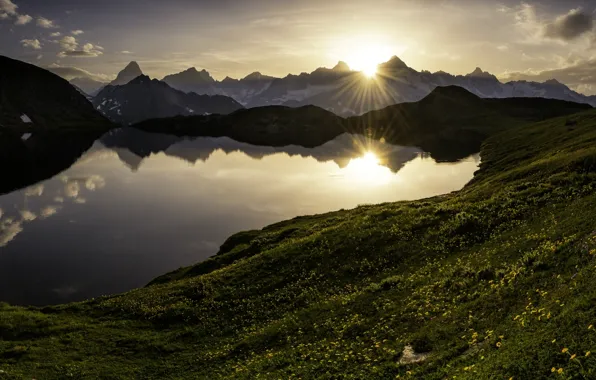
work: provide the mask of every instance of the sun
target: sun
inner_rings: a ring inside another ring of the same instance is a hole
[[[348,65],[354,70],[362,72],[365,77],[372,78],[377,75],[378,65],[388,60],[392,56],[392,52],[390,48],[386,46],[377,44],[365,43],[359,48],[352,50],[347,58]]]

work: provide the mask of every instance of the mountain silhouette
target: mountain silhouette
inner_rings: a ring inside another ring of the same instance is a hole
[[[31,132],[57,130],[69,130],[82,131],[98,129],[106,130],[112,127],[108,120],[95,110],[89,101],[66,80],[48,71],[27,63],[0,56],[0,129],[9,129],[15,131]]]
[[[95,96],[107,83],[97,81],[88,77],[77,77],[69,81],[71,84],[79,89],[89,96]]]
[[[343,134],[334,139],[314,148],[310,148],[294,145],[280,147],[260,146],[239,142],[227,137],[178,137],[171,135],[144,132],[133,128],[123,128],[111,132],[102,137],[101,143],[116,152],[122,162],[133,171],[139,170],[143,160],[154,154],[163,153],[168,156],[178,158],[193,164],[199,161],[206,162],[216,151],[221,151],[227,154],[241,152],[254,159],[260,159],[275,154],[284,153],[290,156],[311,157],[320,162],[334,161],[340,168],[346,167],[350,161],[363,155],[363,147],[374,152],[379,158],[382,165],[388,167],[392,172],[397,172],[408,162],[416,158],[423,153],[419,148],[396,146],[373,141],[357,135]]]
[[[149,119],[169,117],[182,115],[226,114],[242,108],[242,106],[232,98],[218,95],[212,96],[187,93],[174,89],[164,82],[141,75],[124,85],[116,86],[111,85],[107,86],[92,100],[95,107],[113,121],[122,125],[127,125]]]
[[[131,61],[123,70],[118,73],[117,78],[110,83],[110,85],[115,86],[124,85],[128,83],[139,76],[144,75],[140,67],[137,62]]]
[[[481,143],[487,136],[506,126],[512,126],[527,122],[543,120],[547,118],[566,115],[590,109],[589,105],[549,99],[533,98],[483,99],[459,86],[446,86],[436,88],[420,101],[394,105],[358,116],[343,118],[316,106],[305,106],[298,108],[275,106],[245,109],[226,115],[179,117],[141,122],[133,127],[149,132],[167,133],[183,136],[227,137],[250,144],[274,146],[297,145],[308,147],[315,147],[323,144],[346,132],[367,136],[375,140],[383,140],[396,145],[416,146],[429,153],[437,160],[454,160],[466,157],[478,151]]]

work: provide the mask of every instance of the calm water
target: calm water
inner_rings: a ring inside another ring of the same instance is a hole
[[[16,304],[52,304],[125,291],[145,284],[158,275],[201,261],[216,253],[220,244],[230,235],[241,230],[260,228],[272,223],[300,215],[319,213],[366,204],[423,198],[460,189],[471,179],[480,162],[477,156],[454,163],[437,163],[415,148],[365,142],[362,138],[346,135],[315,149],[296,147],[273,148],[252,146],[224,138],[200,138],[189,140],[163,135],[151,135],[126,130],[113,132],[99,141],[69,169],[44,182],[0,197],[0,300]]]

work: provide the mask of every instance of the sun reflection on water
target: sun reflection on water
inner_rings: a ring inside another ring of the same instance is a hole
[[[373,151],[367,151],[362,156],[351,159],[345,169],[343,169],[343,174],[347,178],[364,185],[375,186],[388,184],[395,176],[388,167],[384,166],[378,156]]]

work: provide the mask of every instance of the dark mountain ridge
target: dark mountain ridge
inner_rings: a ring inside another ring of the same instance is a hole
[[[588,105],[557,100],[532,98],[482,99],[459,86],[437,87],[433,92],[419,102],[398,104],[384,109],[345,119],[316,106],[305,106],[298,108],[272,106],[247,109],[224,115],[181,117],[146,121],[133,126],[144,131],[167,133],[183,136],[226,136],[242,142],[260,145],[280,146],[293,144],[308,147],[318,146],[344,133],[362,134],[376,140],[381,140],[395,144],[417,146],[430,153],[435,158],[441,160],[451,160],[465,157],[478,151],[481,143],[486,137],[498,130],[528,122],[580,112],[592,108]]]
[[[5,128],[17,131],[47,131],[59,129],[63,131],[69,129],[82,131],[95,129],[106,130],[112,127],[111,123],[93,108],[92,104],[66,80],[48,71],[27,63],[0,56],[0,128]]]
[[[128,125],[148,119],[170,117],[181,115],[226,114],[242,108],[242,106],[232,98],[219,95],[210,96],[184,92],[172,88],[164,82],[141,75],[124,85],[116,86],[106,86],[93,100],[94,106],[115,122],[124,125]]]

